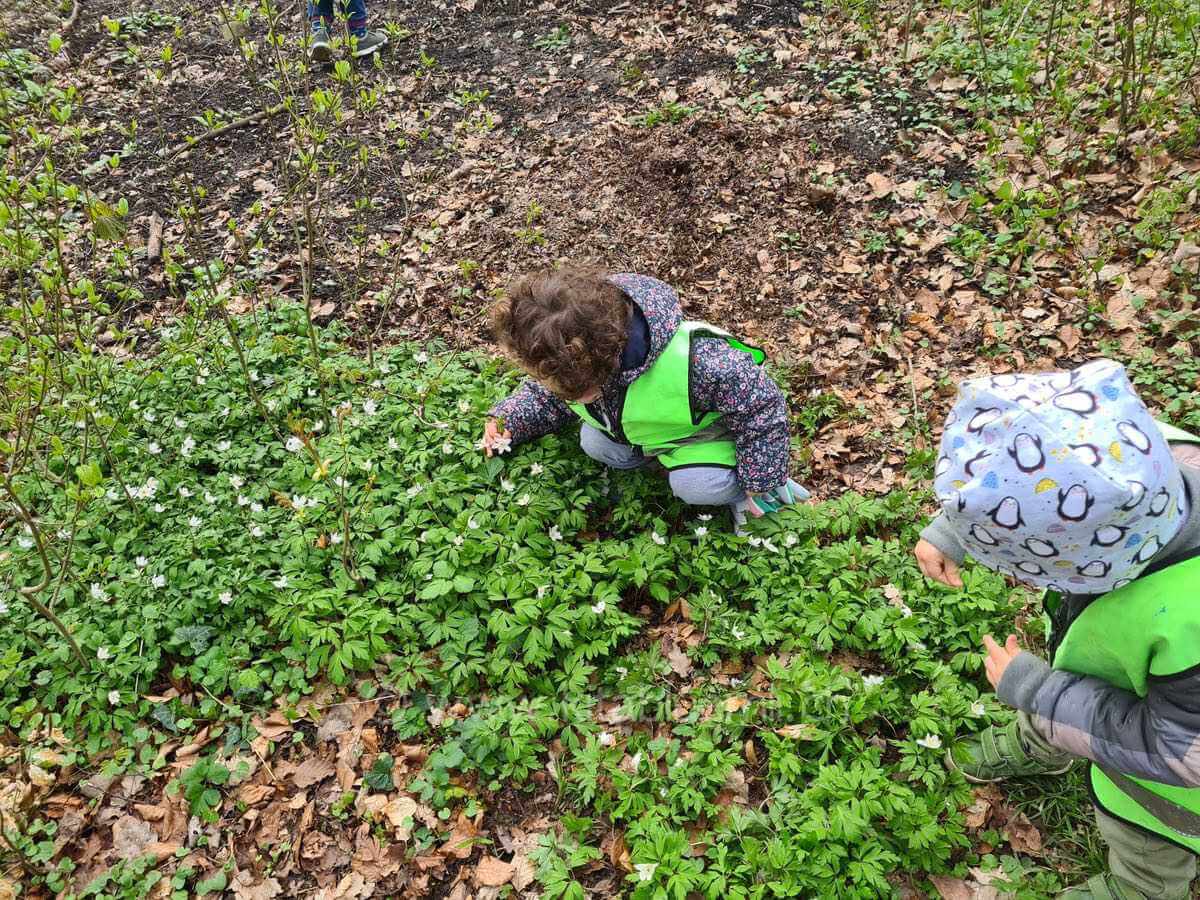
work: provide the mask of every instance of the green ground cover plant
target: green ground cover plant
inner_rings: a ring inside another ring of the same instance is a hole
[[[28,470],[17,484],[55,567],[69,554],[72,574],[54,606],[85,658],[77,660],[63,635],[12,591],[42,575],[39,547],[27,533],[17,536],[5,584],[0,720],[31,742],[51,727],[79,735],[89,753],[107,752],[120,770],[154,773],[158,746],[205,726],[224,726],[220,748],[181,774],[174,788],[202,818],[216,818],[233,755],[254,737],[250,714],[275,706],[291,711],[321,680],[396,693],[390,719],[399,739],[428,743],[432,754],[407,789],[445,818],[549,767],[563,800],[589,817],[540,848],[540,871],[552,896],[583,896],[571,870],[594,856],[604,828],[622,828],[634,868],[628,888],[634,897],[880,896],[893,890],[893,873],[941,873],[975,863],[962,816],[973,795],[940,761],[955,734],[980,728],[1001,711],[980,689],[978,646],[985,631],[1006,629],[1027,598],[987,571],[969,570],[962,594],[929,587],[907,553],[921,519],[918,495],[846,496],[765,522],[750,538],[734,537],[723,520],[684,510],[652,476],[606,474],[583,460],[569,432],[487,461],[474,447],[480,420],[514,378],[498,362],[404,345],[376,353],[374,365],[344,349],[336,328],[319,333],[320,365],[314,366],[304,308],[288,304],[242,322],[244,372],[219,322],[166,329],[150,363],[114,363],[92,417],[108,426],[107,454],[49,456],[44,473]],[[663,611],[674,603],[695,638],[665,654]],[[436,726],[429,712],[468,697],[470,714]],[[256,386],[269,421],[246,398],[246,379]],[[390,755],[366,776],[388,783]],[[56,427],[71,427],[79,413],[63,407]],[[160,699],[170,685],[194,700]]]

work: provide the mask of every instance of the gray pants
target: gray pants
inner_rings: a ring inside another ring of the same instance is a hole
[[[686,503],[699,506],[720,506],[732,504],[746,495],[733,470],[715,466],[694,466],[669,472],[669,484],[674,494]],[[581,427],[580,442],[581,448],[591,458],[613,469],[635,469],[647,464],[647,458],[634,447],[616,442],[599,430],[585,423]]]
[[[1113,875],[1155,900],[1183,900],[1190,896],[1190,885],[1197,871],[1196,857],[1192,852],[1116,819],[1095,808],[1098,831],[1109,847],[1108,857],[1109,869]],[[1056,763],[1064,762],[1071,757],[1047,742],[1036,729],[1028,713],[1020,712],[1018,716],[1021,738],[1029,754],[1036,759]]]

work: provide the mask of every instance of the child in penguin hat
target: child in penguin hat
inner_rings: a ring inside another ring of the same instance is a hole
[[[1200,468],[1180,460],[1195,459],[1200,439],[1154,421],[1118,363],[1100,359],[1071,372],[985,377],[964,382],[944,429],[934,483],[942,513],[925,530],[915,552],[924,574],[961,589],[958,567],[968,553],[983,565],[1046,592],[1046,606],[1053,620],[1048,662],[1022,649],[1014,635],[1003,646],[986,636],[986,674],[1001,700],[1020,711],[1010,726],[990,728],[954,745],[946,762],[974,783],[1065,772],[1078,757],[1090,760],[1090,779],[1099,830],[1109,846],[1109,871],[1060,896],[1067,898],[1187,898],[1200,846]]]

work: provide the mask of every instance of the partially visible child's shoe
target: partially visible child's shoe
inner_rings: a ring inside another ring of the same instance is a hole
[[[1147,895],[1136,889],[1111,873],[1102,873],[1091,878],[1085,884],[1069,888],[1065,891],[1057,895],[1057,900],[1148,900]]]
[[[368,56],[377,52],[387,45],[389,40],[385,32],[374,30],[367,30],[364,34],[352,36],[352,56],[357,57]]]
[[[776,512],[784,506],[807,500],[811,497],[810,492],[790,478],[783,485],[771,491],[757,495],[746,494],[742,499],[730,505],[736,534],[741,535],[748,516],[752,515],[756,517]],[[757,514],[750,510],[752,506],[757,510]]]
[[[329,61],[331,57],[331,43],[328,29],[323,25],[312,28],[309,53],[312,61],[322,63]]]
[[[1071,767],[1075,757],[1066,754],[1053,758],[1038,758],[1027,752],[1020,739],[1017,720],[1013,720],[1010,724],[1001,728],[993,726],[965,740],[957,742],[946,754],[946,764],[949,769],[959,771],[967,781],[978,784],[995,782],[1010,778],[1062,774]]]

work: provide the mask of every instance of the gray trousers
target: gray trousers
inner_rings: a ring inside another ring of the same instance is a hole
[[[1110,872],[1148,897],[1157,900],[1184,900],[1190,896],[1190,885],[1196,874],[1197,866],[1196,857],[1192,852],[1116,819],[1095,808],[1098,830],[1109,848],[1108,859]],[[1036,729],[1028,713],[1020,712],[1018,716],[1020,736],[1029,754],[1036,759],[1054,763],[1064,762],[1071,757],[1047,742]]]
[[[746,492],[738,482],[735,471],[717,466],[695,466],[669,472],[669,484],[674,494],[686,503],[699,506],[721,506],[731,504],[743,498]],[[591,458],[613,469],[634,469],[644,466],[649,460],[634,447],[616,442],[599,430],[584,422],[580,435],[581,448]]]

